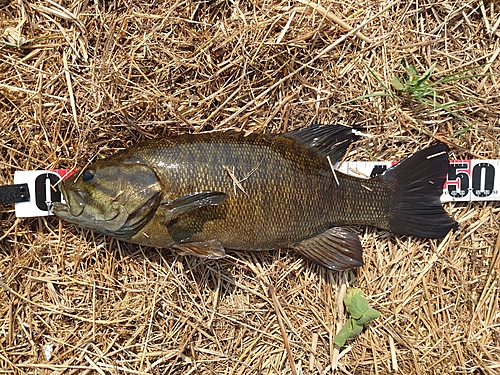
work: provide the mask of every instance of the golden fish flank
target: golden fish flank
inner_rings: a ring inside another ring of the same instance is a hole
[[[55,204],[51,210],[61,218],[127,241],[150,246],[174,248],[182,253],[214,258],[224,256],[225,248],[235,250],[263,250],[289,247],[322,266],[338,270],[362,265],[362,249],[357,235],[344,227],[353,224],[371,225],[400,234],[431,238],[444,237],[449,230],[457,228],[457,223],[446,214],[439,200],[448,167],[447,146],[440,144],[418,152],[379,176],[366,180],[332,172],[329,162],[335,163],[342,158],[348,146],[357,138],[351,128],[340,126],[315,126],[281,135],[267,134],[251,134],[247,136],[238,132],[191,134],[151,141],[132,147],[106,159],[97,162],[66,180],[60,186],[67,204]]]

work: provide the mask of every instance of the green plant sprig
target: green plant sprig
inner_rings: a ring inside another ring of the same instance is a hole
[[[361,290],[354,288],[349,288],[346,293],[343,300],[347,310],[351,316],[334,338],[335,345],[342,347],[348,339],[356,336],[362,332],[364,325],[368,324],[372,320],[376,319],[381,315],[378,311],[369,306],[366,298],[363,294]]]
[[[442,110],[464,122],[468,125],[467,129],[473,128],[471,123],[462,116],[452,110],[453,107],[479,99],[474,97],[459,101],[454,101],[447,103],[440,103],[437,99],[442,99],[437,90],[438,86],[447,83],[475,78],[489,76],[488,74],[473,74],[463,75],[473,70],[482,67],[483,65],[472,67],[443,77],[435,81],[431,81],[430,79],[436,67],[436,62],[431,65],[423,74],[419,74],[416,68],[404,60],[400,63],[405,67],[406,72],[405,76],[401,78],[395,76],[391,81],[390,85],[386,85],[368,66],[367,68],[370,73],[380,84],[385,90],[360,96],[343,102],[342,104],[350,103],[355,101],[372,97],[390,97],[396,100],[400,100],[406,98],[429,105],[435,110]]]

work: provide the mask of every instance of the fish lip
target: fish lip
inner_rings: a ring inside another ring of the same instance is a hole
[[[69,208],[68,207],[65,203],[59,202],[51,202],[50,206],[48,207],[49,209],[49,213],[54,215],[58,215],[58,213],[63,212],[69,212]]]
[[[65,202],[64,204],[61,200],[61,202],[51,202],[48,208],[49,214],[58,215],[58,213],[65,212],[69,212],[69,208]],[[67,191],[63,183],[59,183],[58,187],[62,195],[63,200],[67,203]]]
[[[60,181],[60,184],[59,182],[58,187],[62,195],[63,199],[67,202],[67,191],[66,187],[64,183],[64,181]],[[58,202],[61,203],[62,205],[62,202]]]
[[[78,206],[78,210],[75,210],[76,206],[76,205],[71,206],[67,204],[71,201],[67,200],[66,199],[66,204],[69,210],[70,214],[76,217],[81,215],[83,212],[85,208],[86,203],[85,200],[85,196],[86,196],[85,192],[77,189],[75,189],[70,192],[74,195],[73,196]],[[68,198],[69,200],[69,195]]]
[[[52,203],[51,207],[48,210],[56,215],[68,217],[69,216],[74,217],[78,217],[83,213],[85,206],[85,192],[78,189],[68,189],[64,182],[58,185],[65,203],[59,202]]]

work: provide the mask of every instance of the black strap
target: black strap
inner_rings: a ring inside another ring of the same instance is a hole
[[[3,186],[0,186],[0,204],[4,205],[16,203],[21,202],[25,202],[30,200],[30,196],[28,186],[25,182],[24,184],[19,184]]]

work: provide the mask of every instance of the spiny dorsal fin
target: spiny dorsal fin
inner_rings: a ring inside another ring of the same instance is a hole
[[[296,140],[310,148],[315,150],[324,157],[329,156],[331,161],[334,163],[341,160],[350,144],[359,138],[355,129],[350,127],[339,125],[321,125],[315,124],[305,128],[296,130],[282,135]]]

